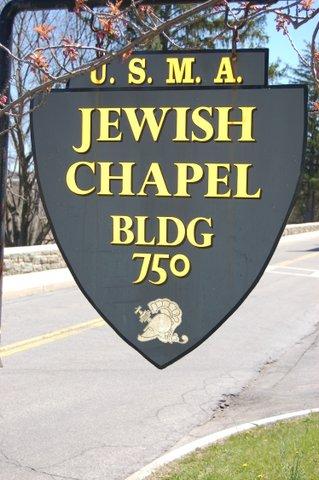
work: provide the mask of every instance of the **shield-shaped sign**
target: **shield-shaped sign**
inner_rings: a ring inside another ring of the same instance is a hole
[[[42,197],[57,243],[80,289],[100,314],[122,338],[158,368],[164,368],[197,347],[233,313],[257,284],[276,247],[292,207],[301,170],[305,139],[307,91],[303,86],[250,86],[238,85],[143,87],[133,86],[119,88],[97,87],[55,90],[32,113],[33,145]]]

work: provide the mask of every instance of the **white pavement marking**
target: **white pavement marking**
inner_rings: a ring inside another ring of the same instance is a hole
[[[271,265],[267,267],[266,272],[269,273],[285,275],[300,276],[311,278],[319,278],[319,270],[295,267],[280,267],[276,265],[272,266]]]
[[[263,426],[275,423],[279,421],[287,420],[308,415],[312,413],[319,413],[319,408],[309,409],[270,417],[243,424],[214,433],[198,439],[172,451],[160,457],[133,474],[126,478],[126,480],[144,480],[158,469],[195,451],[195,450],[207,447],[217,442],[228,438],[239,433],[247,431],[257,427]]]

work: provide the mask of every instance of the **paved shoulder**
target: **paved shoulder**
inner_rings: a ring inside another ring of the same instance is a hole
[[[281,242],[272,260],[273,270],[266,272],[256,288],[229,320],[211,337],[197,349],[164,371],[158,371],[127,345],[106,325],[95,328],[96,313],[77,288],[73,288],[8,300],[5,304],[2,341],[8,348],[0,378],[1,403],[0,456],[0,477],[6,480],[44,480],[48,478],[71,478],[79,480],[121,480],[170,449],[183,438],[203,433],[198,426],[205,425],[208,433],[212,427],[221,430],[225,426],[282,412],[284,408],[293,410],[317,406],[318,381],[311,366],[318,365],[317,323],[319,318],[319,279],[307,271],[319,270],[319,233],[293,236]],[[314,403],[308,404],[309,395]]]
[[[297,342],[275,361],[266,363],[258,376],[249,383],[238,395],[225,396],[220,400],[219,405],[210,421],[194,429],[177,443],[177,447],[197,438],[246,422],[261,418],[304,409],[314,409],[319,407],[319,378],[318,374],[319,356],[319,322],[313,332]]]

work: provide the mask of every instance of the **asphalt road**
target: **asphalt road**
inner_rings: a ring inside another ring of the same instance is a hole
[[[285,386],[283,400],[272,407],[268,390],[276,387],[263,381],[264,370],[279,363],[278,359],[289,357],[285,364],[290,371],[309,353],[309,342],[318,331],[319,312],[319,232],[288,237],[282,240],[267,271],[253,292],[237,311],[215,334],[196,350],[163,371],[157,370],[117,337],[111,328],[98,321],[96,313],[77,289],[72,288],[51,293],[6,301],[1,343],[8,346],[4,353],[4,367],[0,372],[0,480],[44,480],[48,479],[91,480],[124,480],[126,476],[165,452],[193,432],[207,432],[221,423],[213,420],[225,398],[243,398],[246,387],[253,384],[255,401],[250,418],[243,399],[240,404],[249,420],[289,410],[318,405],[305,405],[307,398],[297,389],[300,375]],[[308,357],[307,370],[308,375],[317,368],[314,357]]]

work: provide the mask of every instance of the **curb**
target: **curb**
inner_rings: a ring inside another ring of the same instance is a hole
[[[45,245],[38,245],[18,247],[5,247],[4,252],[4,277],[30,273],[38,273],[49,270],[56,269],[66,268],[66,265],[56,244],[49,244]],[[311,223],[295,224],[286,225],[281,238],[286,238],[297,234],[308,233],[314,233],[319,231],[319,222],[309,222]]]
[[[23,274],[5,276],[3,280],[3,298],[7,300],[53,291],[59,289],[74,287],[76,284],[70,272],[67,268],[47,270],[40,272],[35,272]]]
[[[49,292],[65,288],[76,287],[76,283],[68,269],[69,268],[54,268],[37,272],[25,273],[3,276],[3,298],[6,300]],[[286,227],[285,232],[280,241],[286,242],[295,240],[297,235],[303,234],[310,238],[317,237],[319,229],[319,222],[314,223],[291,225]],[[12,247],[12,254],[16,254],[16,251],[24,251],[30,249],[33,251],[39,250],[39,246],[31,247]],[[57,245],[46,245],[41,247],[47,251],[58,252]]]
[[[243,424],[233,427],[205,436],[176,449],[165,454],[128,477],[124,480],[144,480],[158,469],[193,452],[198,449],[204,448],[220,441],[228,438],[233,435],[253,429],[257,427],[299,417],[306,416],[312,413],[319,413],[319,408],[313,408],[315,409],[310,409],[283,414],[262,419]]]

